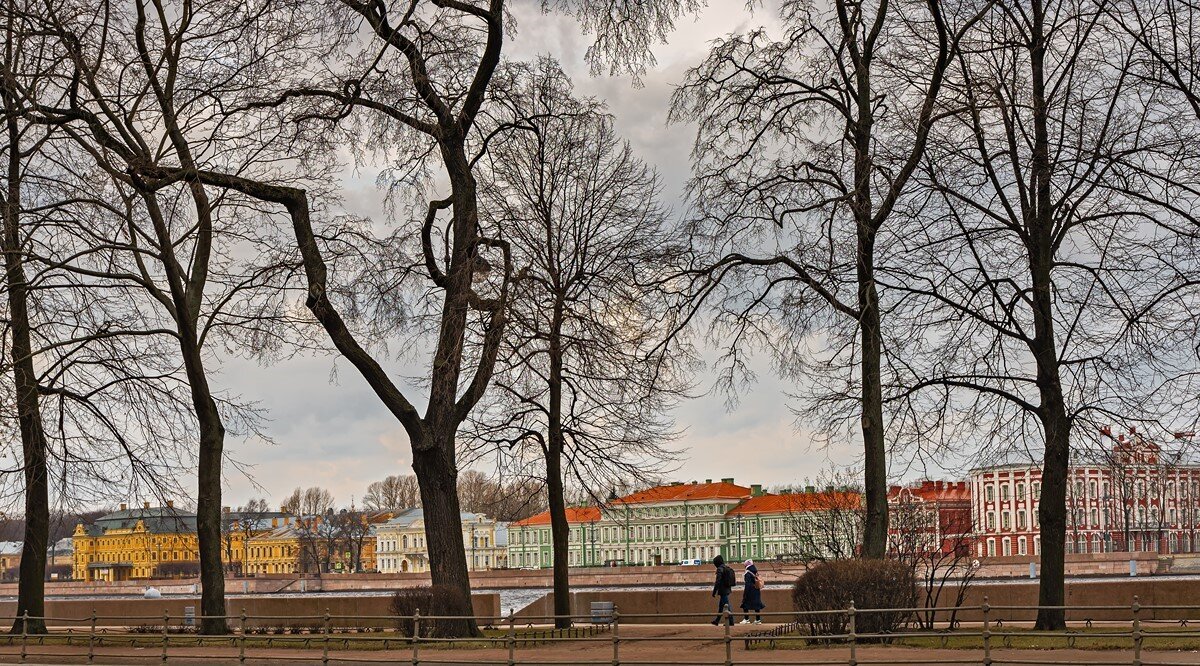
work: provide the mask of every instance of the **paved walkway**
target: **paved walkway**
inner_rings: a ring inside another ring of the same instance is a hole
[[[722,628],[689,625],[621,626],[620,661],[624,663],[702,666],[727,663]],[[574,640],[535,647],[520,647],[515,654],[517,664],[614,664],[611,636],[603,635],[587,640]],[[901,664],[919,666],[941,664],[983,664],[983,656],[980,650],[917,649],[904,647],[860,646],[857,650],[858,664]],[[1132,652],[1124,650],[1013,650],[997,649],[992,651],[993,664],[1133,664]],[[732,641],[730,655],[733,664],[794,664],[807,666],[848,664],[849,647],[745,651],[742,640]],[[508,664],[506,648],[483,649],[420,649],[419,664]],[[168,653],[168,664],[179,666],[238,664],[238,648],[171,648]],[[338,651],[335,640],[329,652],[329,664],[373,663],[386,664],[414,664],[411,649]],[[246,663],[272,666],[299,663],[322,664],[321,649],[253,648],[246,651]],[[162,663],[162,647],[129,648],[103,647],[95,649],[95,664],[133,664]],[[79,664],[87,662],[87,646],[29,646],[26,663],[49,664]],[[1200,664],[1200,652],[1144,651],[1141,664]],[[17,663],[21,648],[5,646],[0,649],[0,663]],[[735,639],[746,632],[739,627],[734,633]]]

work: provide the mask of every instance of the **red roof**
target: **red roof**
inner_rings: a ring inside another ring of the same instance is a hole
[[[917,484],[904,487],[894,486],[889,489],[889,499],[894,500],[898,498],[901,492],[928,502],[971,501],[971,493],[966,481],[941,481],[925,480]]]
[[[568,523],[573,523],[596,522],[600,520],[601,516],[600,510],[595,507],[567,507],[566,514]],[[550,515],[548,510],[525,519],[511,523],[509,527],[517,527],[541,525],[548,525],[550,522]]]
[[[614,503],[634,504],[673,501],[687,501],[711,499],[742,499],[750,496],[752,489],[728,482],[723,481],[708,483],[678,483],[658,486],[630,494],[614,501]]]
[[[731,511],[729,515],[789,513],[796,511],[815,511],[844,508],[856,508],[861,505],[861,496],[858,492],[834,490],[809,493],[775,494],[767,494],[747,499]]]

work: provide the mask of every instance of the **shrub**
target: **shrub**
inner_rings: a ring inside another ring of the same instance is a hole
[[[846,610],[853,600],[856,609],[913,608],[916,598],[916,582],[911,569],[900,562],[892,560],[853,560],[832,561],[814,566],[798,579],[793,589],[793,601],[796,611]],[[884,612],[856,613],[855,626],[856,634],[872,634],[891,633],[903,627],[910,617],[910,612]],[[799,615],[798,621],[808,626],[811,636],[825,636],[848,633],[848,613],[832,613],[821,615]]]
[[[413,617],[419,609],[422,617],[433,616],[448,616],[452,614],[451,610],[456,605],[449,602],[455,599],[461,599],[462,592],[456,588],[445,586],[430,586],[426,587],[404,588],[396,591],[393,595],[390,606],[391,613],[397,617],[397,629],[402,635],[413,636]],[[425,637],[441,637],[445,632],[440,628],[453,621],[434,621],[422,619],[420,636]]]

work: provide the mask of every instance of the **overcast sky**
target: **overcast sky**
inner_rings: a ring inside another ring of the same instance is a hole
[[[226,449],[238,460],[249,465],[260,490],[237,472],[227,473],[226,504],[236,505],[253,496],[267,496],[275,503],[296,485],[320,485],[332,491],[340,505],[360,499],[368,483],[390,474],[411,473],[407,436],[350,366],[331,357],[305,357],[267,367],[246,361],[227,361],[215,384],[248,399],[258,399],[269,415],[268,431],[275,443],[230,441]],[[522,2],[515,7],[519,28],[506,45],[509,58],[524,59],[547,53],[557,58],[575,81],[577,92],[606,100],[617,121],[617,130],[630,141],[641,158],[656,166],[665,181],[665,195],[679,216],[685,213],[680,194],[687,179],[692,128],[666,125],[666,109],[673,89],[688,68],[700,62],[711,39],[772,21],[769,11],[746,12],[741,1],[713,0],[713,5],[697,17],[684,19],[667,44],[655,49],[658,64],[643,76],[641,88],[625,78],[591,77],[581,59],[588,42],[571,19],[540,14],[537,2]],[[810,433],[797,429],[786,403],[787,387],[762,363],[758,384],[743,394],[736,409],[727,409],[723,395],[711,394],[682,404],[675,417],[685,432],[680,441],[678,480],[735,477],[739,483],[797,483],[817,474],[832,461],[843,465],[858,460],[849,443],[826,447],[813,441]],[[379,196],[366,173],[347,177],[351,188],[346,203],[357,212],[377,211]],[[394,366],[396,377],[421,373],[420,366]],[[702,376],[700,389],[709,390],[712,380]]]

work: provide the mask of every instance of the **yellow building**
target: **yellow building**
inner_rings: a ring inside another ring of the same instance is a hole
[[[253,536],[247,541],[245,571],[249,575],[312,573],[349,573],[359,571],[373,571],[376,567],[376,547],[372,526],[393,517],[392,513],[374,514],[338,514],[290,519],[270,530]],[[361,524],[347,525],[345,520],[359,520]]]
[[[199,557],[195,515],[175,508],[173,502],[168,501],[166,507],[151,507],[147,501],[141,509],[131,509],[123,503],[119,510],[101,517],[91,525],[78,524],[73,535],[72,576],[75,580],[92,581],[111,581],[197,575]],[[223,519],[222,554],[228,571],[240,571],[247,551],[247,539],[270,528],[272,520],[277,524],[283,513],[244,515],[226,511]]]
[[[155,577],[162,572],[173,574],[184,570],[198,559],[195,516],[175,509],[172,502],[168,502],[166,507],[151,508],[148,502],[140,509],[130,509],[123,503],[119,511],[102,516],[89,526],[77,525],[73,538],[73,579],[88,581],[115,581]]]

